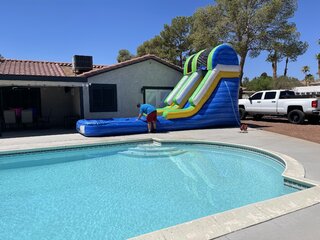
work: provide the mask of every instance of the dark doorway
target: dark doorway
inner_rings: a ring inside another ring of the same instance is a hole
[[[40,110],[41,112],[41,101],[40,88],[24,87],[1,87],[0,90],[0,98],[1,104],[0,102],[1,113],[3,110],[16,109],[33,109],[34,113],[36,113],[36,115],[41,115]]]

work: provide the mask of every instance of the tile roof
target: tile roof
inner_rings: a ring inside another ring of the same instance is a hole
[[[37,76],[60,77],[87,77],[96,75],[113,70],[152,59],[174,69],[178,71],[183,71],[180,67],[170,63],[154,55],[144,55],[146,56],[139,57],[123,62],[108,66],[106,65],[94,65],[93,70],[80,74],[75,74],[72,69],[72,63],[51,62],[45,61],[22,60],[4,59],[0,59],[0,75],[10,75],[33,76]]]
[[[119,63],[112,65],[106,66],[102,68],[98,69],[94,69],[88,72],[83,73],[80,75],[78,76],[83,76],[88,77],[100,74],[106,72],[110,71],[127,66],[138,63],[148,60],[152,60],[151,59],[161,63],[178,71],[182,72],[182,68],[178,66],[164,60],[154,55],[149,54],[143,56],[134,58],[130,60]]]
[[[2,59],[0,61],[0,74],[15,75],[43,76],[62,77],[76,76],[72,69],[72,65],[73,64],[69,63],[54,62],[42,61],[22,60]],[[104,65],[93,65],[94,69],[97,69],[105,67]]]

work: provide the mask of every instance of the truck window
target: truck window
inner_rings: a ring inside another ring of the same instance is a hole
[[[259,92],[255,94],[250,97],[251,100],[257,100],[261,99],[263,93],[261,92]]]
[[[296,94],[292,91],[284,91],[280,92],[280,94],[279,98],[281,99],[291,97],[289,96],[293,96]]]
[[[276,93],[277,92],[266,92],[264,98],[265,99],[275,99]]]

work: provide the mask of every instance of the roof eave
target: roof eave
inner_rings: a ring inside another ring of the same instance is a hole
[[[69,76],[48,76],[30,75],[26,75],[6,74],[0,74],[0,81],[3,80],[10,80],[15,81],[13,80],[26,81],[41,81],[60,82],[76,82],[85,83],[87,82],[87,78],[83,76],[80,77],[78,76],[73,77]]]

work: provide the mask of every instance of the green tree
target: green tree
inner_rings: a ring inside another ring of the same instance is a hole
[[[307,86],[309,86],[312,81],[313,83],[314,79],[314,78],[312,74],[309,74],[310,70],[310,67],[308,66],[303,66],[301,71],[305,74],[305,79],[304,79]]]
[[[279,31],[288,24],[288,19],[292,17],[296,9],[297,5],[296,0],[225,0],[215,0],[216,4],[211,9],[215,12],[215,16],[219,16],[219,19],[215,22],[214,26],[210,25],[207,26],[207,31],[217,33],[220,41],[229,42],[235,47],[240,57],[240,79],[242,79],[243,71],[247,56],[255,57],[259,55],[262,50],[266,49],[266,47],[270,34],[276,31]],[[192,31],[197,33],[197,28]],[[197,18],[196,13],[193,18]],[[214,27],[214,31],[210,29]]]
[[[285,63],[284,76],[288,75],[287,74],[289,60],[292,61],[296,61],[298,56],[304,54],[308,47],[308,44],[305,42],[299,41],[300,33],[297,32],[295,24],[291,23],[284,23],[282,29],[274,31],[268,35],[269,40],[267,42],[267,48],[269,53],[267,58],[267,62],[268,61],[272,63],[273,74],[273,78],[276,79],[277,77],[277,71],[278,63],[285,58]]]
[[[190,37],[191,29],[192,17],[177,17],[172,20],[171,25],[165,24],[163,29],[160,34],[156,36],[152,39],[143,43],[143,44],[138,47],[137,52],[139,56],[146,54],[154,54],[171,62],[178,65],[183,66],[183,62],[186,56],[192,52],[191,45],[191,41]]]
[[[274,83],[274,82],[273,78],[269,76],[261,75],[260,77],[256,77],[251,80],[247,85],[247,90],[258,91],[265,90],[269,90],[273,89]]]
[[[302,86],[301,82],[298,79],[290,77],[284,76],[279,76],[275,82],[274,80],[274,89],[293,89],[291,88]]]
[[[317,55],[316,53],[316,57],[318,64],[318,75],[320,80],[320,53],[318,53]],[[318,43],[320,46],[320,40],[319,38]]]
[[[150,40],[146,41],[141,45],[137,48],[137,54],[138,56],[142,56],[148,54],[153,54],[159,57],[169,61],[169,59],[165,50],[165,49],[161,47],[164,45],[164,41],[159,35],[156,36]]]
[[[244,77],[243,80],[243,87],[247,87],[247,85],[248,85],[250,81],[248,77]]]
[[[305,75],[306,76],[310,71],[310,67],[306,65],[307,66],[303,66],[301,70]]]
[[[308,48],[308,43],[306,42],[300,41],[296,39],[297,40],[289,40],[285,46],[284,47],[284,51],[283,53],[286,60],[285,61],[284,76],[287,76],[288,69],[288,65],[289,61],[294,62],[297,60],[297,57],[304,54]]]
[[[316,55],[316,57],[318,64],[318,75],[320,80],[320,53]]]
[[[315,81],[313,80],[315,80],[313,75],[311,74],[307,74],[305,78],[306,85],[309,86],[310,86],[310,83],[313,82]]]
[[[191,17],[177,17],[172,20],[171,25],[164,24],[164,30],[160,32],[160,35],[164,41],[166,47],[169,52],[171,58],[175,58],[179,65],[182,66],[186,55],[189,55],[191,51],[191,42],[190,38],[192,19]]]
[[[273,79],[276,79],[277,77],[277,69],[278,63],[283,57],[282,52],[281,54],[281,49],[282,47],[280,43],[273,43],[272,47],[273,48],[269,50],[269,53],[267,57],[266,61],[271,62],[272,66],[273,74]]]
[[[216,8],[216,6],[209,6],[204,8],[200,8],[195,12],[193,16],[192,29],[190,37],[192,42],[192,46],[196,52],[197,52],[203,49],[210,48],[217,45],[221,42],[221,33],[217,32],[220,30],[216,28],[216,26],[220,18],[219,13]]]
[[[119,50],[119,52],[117,58],[118,63],[126,61],[131,59],[135,56],[131,54],[129,50],[125,49],[123,49]]]

